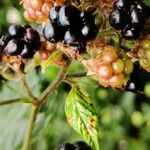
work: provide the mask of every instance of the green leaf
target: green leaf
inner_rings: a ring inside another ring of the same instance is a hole
[[[60,56],[62,53],[60,50],[55,51],[51,56],[50,54],[50,56],[42,66],[42,72],[44,73],[47,68],[47,66],[48,68],[51,63],[52,65],[52,63],[56,57]]]
[[[150,6],[150,0],[144,0],[144,3],[149,6]]]
[[[87,92],[84,91],[76,85],[75,84],[72,88],[72,89],[67,97],[65,105],[65,110],[68,122],[77,132],[83,136],[88,144],[95,150],[99,150],[98,133],[98,122],[97,115],[96,113],[90,97]]]

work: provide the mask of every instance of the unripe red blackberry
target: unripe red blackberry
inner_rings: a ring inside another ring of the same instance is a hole
[[[124,51],[120,50],[117,49],[111,46],[105,45],[105,46],[101,52],[94,58],[84,62],[83,63],[88,69],[89,72],[93,72],[97,77],[101,85],[105,87],[110,86],[114,88],[123,88],[123,87],[126,83],[128,80],[133,69],[133,64]]]
[[[138,52],[139,62],[142,68],[149,72],[150,72],[150,40],[148,39],[146,39],[142,41],[140,45],[140,49],[139,47]]]
[[[60,6],[62,6],[64,4],[65,0],[55,0],[57,1],[51,0],[24,0],[23,2],[23,6],[25,10],[24,12],[24,16],[26,20],[30,21],[34,21],[38,23],[45,22],[49,21],[48,20],[49,13],[50,7],[51,9],[54,5],[55,2],[55,5]]]

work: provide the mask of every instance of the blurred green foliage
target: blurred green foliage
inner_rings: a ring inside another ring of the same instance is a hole
[[[146,96],[143,94],[134,94],[130,92],[121,91],[110,88],[103,88],[98,86],[96,82],[92,79],[86,77],[84,78],[76,79],[80,86],[85,89],[89,93],[93,100],[96,109],[100,119],[99,125],[100,129],[99,133],[101,138],[101,150],[150,150],[150,99],[147,97],[150,97],[150,87],[149,82],[145,89]],[[77,140],[82,140],[82,137],[75,132],[68,124],[65,117],[64,112],[64,107],[65,99],[70,89],[70,88],[67,84],[63,83],[55,92],[48,97],[48,103],[42,106],[36,122],[36,126],[34,130],[32,142],[32,150],[52,150],[60,144],[67,142],[73,142]],[[30,105],[26,104],[12,104],[14,105],[0,107],[0,150],[20,150],[22,145],[25,129],[27,125],[29,114],[31,110]],[[0,0],[0,34],[5,33],[9,24],[13,23],[9,13],[13,11],[17,16],[17,24],[24,24],[26,23],[22,15],[23,10],[18,1],[4,0]],[[39,96],[40,94],[45,88],[55,77],[58,71],[54,66],[50,66],[46,72],[46,75],[40,74],[39,68],[36,70],[29,73],[26,77],[31,89],[34,93],[35,96]],[[1,100],[5,100],[13,98],[18,98],[22,96],[23,92],[22,88],[18,82],[11,81],[7,82],[1,82],[0,97]],[[70,73],[77,72],[81,72],[85,70],[81,65],[76,62],[73,62],[69,70]]]

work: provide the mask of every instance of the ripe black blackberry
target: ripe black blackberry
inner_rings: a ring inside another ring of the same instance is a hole
[[[81,50],[80,49],[82,46],[82,50],[79,53],[82,51],[83,51],[83,46],[87,41],[95,38],[96,37],[97,29],[94,18],[90,12],[84,11],[81,12],[79,9],[74,6],[70,5],[65,5],[61,7],[54,7],[50,10],[49,15],[50,22],[43,28],[43,36],[49,41],[53,43],[56,43],[62,41],[66,44],[76,47],[75,49]]]
[[[29,59],[27,58],[32,58],[35,53],[40,47],[41,43],[40,41],[40,37],[37,31],[32,28],[31,26],[27,25],[23,26],[19,25],[11,25],[8,30],[8,34],[10,34],[4,38],[3,39],[3,46],[4,50],[7,54],[12,55],[14,56],[19,55],[23,58]]]
[[[135,39],[139,38],[141,32],[144,27],[145,22],[148,17],[147,16],[148,7],[141,1],[127,0],[116,0],[113,7],[113,11],[110,13],[109,20],[111,26],[118,30],[122,30],[121,31],[122,36],[126,39]]]

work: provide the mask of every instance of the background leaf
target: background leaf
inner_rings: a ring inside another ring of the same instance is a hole
[[[92,101],[88,94],[84,91],[83,91],[76,85],[72,87],[72,89],[67,97],[67,99],[65,105],[65,110],[68,122],[75,130],[85,138],[87,143],[95,150],[99,150],[98,133],[98,124],[97,115],[93,106]]]
[[[150,0],[144,0],[144,3],[149,6],[150,6]]]

